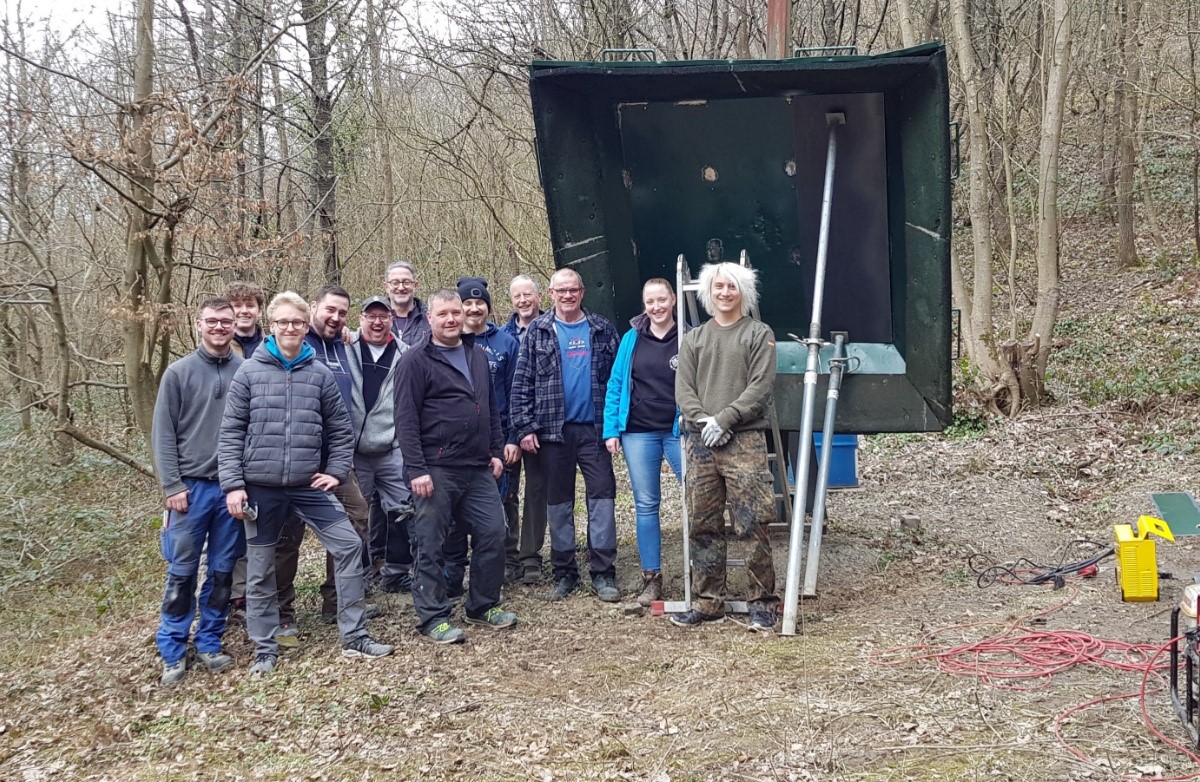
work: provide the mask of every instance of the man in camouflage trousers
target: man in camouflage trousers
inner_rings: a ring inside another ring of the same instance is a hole
[[[693,609],[671,617],[671,622],[682,627],[723,620],[725,607],[727,543],[724,530],[724,507],[729,502],[735,537],[749,542],[750,550],[746,554],[750,631],[772,631],[776,605],[774,563],[765,525],[774,514],[773,484],[767,461],[765,432],[776,368],[775,342],[770,328],[750,317],[758,296],[755,271],[732,263],[706,264],[699,277],[699,302],[713,318],[684,336],[676,379],[676,397],[685,422],[686,497],[690,522],[693,592]]]

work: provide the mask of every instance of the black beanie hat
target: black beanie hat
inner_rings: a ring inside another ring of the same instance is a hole
[[[492,302],[486,279],[479,277],[460,277],[457,282],[457,290],[459,295],[462,300],[473,299],[481,299],[485,301],[488,307],[489,313],[492,311]]]

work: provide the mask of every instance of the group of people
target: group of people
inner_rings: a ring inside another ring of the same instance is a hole
[[[549,528],[552,581],[547,600],[566,599],[580,584],[575,522],[576,469],[585,477],[588,575],[597,599],[617,603],[614,454],[625,453],[635,505],[642,578],[637,600],[646,605],[663,597],[660,514],[662,460],[679,476],[686,458],[695,597],[692,609],[670,618],[683,627],[724,618],[726,505],[737,536],[749,539],[750,629],[771,630],[775,615],[774,570],[765,525],[775,510],[763,431],[775,372],[775,347],[770,329],[749,316],[758,298],[754,271],[731,263],[707,264],[700,275],[700,303],[713,318],[679,338],[675,295],[668,280],[654,278],[643,285],[644,310],[621,339],[611,321],[583,308],[585,285],[574,269],[560,269],[551,277],[547,312],[536,280],[520,274],[508,286],[513,313],[503,327],[495,323],[487,279],[469,276],[420,300],[414,265],[398,260],[385,271],[386,292],[362,301],[357,332],[346,330],[352,298],[341,286],[324,285],[310,301],[289,290],[266,302],[259,286],[241,282],[202,302],[195,323],[200,345],[165,371],[153,418],[155,457],[166,500],[162,546],[168,569],[157,640],[166,685],[185,679],[190,662],[216,672],[234,665],[220,644],[232,608],[243,616],[255,652],[251,674],[273,672],[282,647],[297,644],[294,583],[301,541],[310,527],[328,553],[321,616],[338,627],[344,657],[379,658],[395,649],[372,638],[365,623],[381,612],[365,598],[372,579],[386,592],[411,591],[420,634],[437,643],[462,643],[452,600],[462,596],[464,622],[494,629],[513,627],[518,616],[502,607],[502,584],[542,582],[541,551]],[[208,570],[198,585],[201,552]],[[524,471],[524,508],[517,496]]]

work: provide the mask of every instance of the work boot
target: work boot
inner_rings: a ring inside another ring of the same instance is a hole
[[[596,575],[592,577],[592,584],[598,599],[602,602],[612,603],[619,602],[620,598],[620,593],[616,586],[615,577],[611,575]]]
[[[460,598],[465,595],[466,589],[464,584],[465,576],[465,570],[457,566],[449,566],[445,568],[446,590],[447,598],[452,600]]]
[[[385,577],[381,582],[381,588],[383,592],[394,594],[411,592],[412,582],[412,578],[410,574],[406,572],[401,574]]]
[[[560,601],[565,599],[575,590],[579,580],[577,575],[572,575],[561,577],[556,579],[553,587],[546,597],[547,601]]]
[[[233,666],[234,662],[231,656],[218,651],[213,653],[203,652],[196,652],[196,659],[209,671],[215,673],[223,671]]]
[[[167,686],[174,686],[181,682],[188,674],[186,656],[173,663],[168,663],[164,662],[163,672],[160,680],[162,685]]]
[[[525,565],[522,577],[522,583],[527,586],[535,586],[541,583],[542,579],[542,571],[540,565]]]
[[[654,602],[662,599],[663,589],[663,584],[661,571],[643,571],[643,584],[642,589],[636,599],[637,603],[643,606],[650,607]]]

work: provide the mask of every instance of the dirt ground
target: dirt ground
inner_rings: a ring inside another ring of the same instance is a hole
[[[1092,699],[1139,691],[1142,674],[1074,664],[1046,679],[994,686],[973,675],[954,675],[897,648],[919,644],[929,630],[958,626],[928,641],[929,647],[984,640],[1015,622],[1043,631],[1078,631],[1106,641],[1160,645],[1168,639],[1168,610],[1197,566],[1194,538],[1158,546],[1164,596],[1158,603],[1122,603],[1108,558],[1096,579],[1069,578],[1066,586],[977,586],[965,560],[971,553],[1052,562],[1059,547],[1078,537],[1108,543],[1114,525],[1152,511],[1147,492],[1195,487],[1200,457],[1147,455],[1133,444],[1146,416],[1068,406],[995,425],[976,437],[897,436],[869,438],[860,454],[861,488],[830,497],[831,520],[822,552],[818,600],[802,602],[800,633],[792,638],[752,635],[737,621],[685,631],[656,616],[631,616],[582,592],[563,604],[543,603],[535,589],[516,586],[505,597],[522,621],[512,633],[471,629],[467,646],[439,648],[415,636],[408,596],[381,596],[390,614],[372,623],[374,634],[399,646],[394,658],[350,663],[337,656],[336,632],[315,619],[320,563],[315,548],[306,548],[300,650],[287,655],[274,676],[254,681],[244,673],[252,651],[240,628],[226,637],[239,667],[222,675],[195,674],[173,691],[160,688],[152,636],[156,621],[155,575],[146,579],[143,610],[115,618],[92,632],[26,650],[20,662],[0,670],[0,778],[19,780],[399,779],[876,780],[1104,778],[1116,774],[1179,777],[1196,771],[1196,764],[1155,737],[1143,723],[1137,697],[1102,703],[1075,713],[1055,732],[1055,719]],[[1176,741],[1188,741],[1153,677],[1145,703],[1155,726]],[[621,508],[620,580],[631,593],[638,577],[630,507]],[[666,531],[671,594],[681,595],[678,521]],[[781,531],[775,548],[782,591],[786,542]],[[667,498],[668,517],[677,518],[677,492]]]
[[[1116,525],[1153,511],[1149,491],[1194,491],[1200,481],[1200,407],[1194,394],[1174,392],[1200,346],[1192,315],[1200,305],[1200,272],[1140,271],[1124,275],[1072,267],[1063,298],[1063,344],[1053,407],[940,435],[866,437],[860,455],[861,489],[832,494],[816,600],[802,602],[798,636],[751,635],[738,621],[692,629],[675,628],[662,617],[632,616],[583,592],[558,605],[539,600],[540,588],[512,587],[504,597],[521,622],[511,633],[470,628],[468,644],[445,649],[417,637],[408,596],[379,596],[389,613],[371,624],[374,635],[398,645],[394,657],[376,661],[342,661],[334,630],[316,619],[323,560],[308,542],[300,579],[302,643],[269,678],[249,679],[250,646],[239,628],[226,636],[239,667],[218,676],[196,672],[176,689],[161,689],[153,639],[163,574],[154,521],[161,509],[155,488],[91,454],[66,470],[51,467],[35,443],[0,430],[0,779],[5,780],[622,780],[950,780],[1175,779],[1196,777],[1200,765],[1167,742],[1189,743],[1157,675],[1143,676],[1147,659],[1122,644],[1163,645],[1169,638],[1169,611],[1200,565],[1196,537],[1157,545],[1163,598],[1158,602],[1122,603],[1110,557],[1095,578],[1068,577],[1062,590],[1046,585],[978,585],[970,555],[1051,563],[1077,538],[1109,545]],[[620,583],[631,594],[639,585],[631,500],[619,466]],[[682,596],[678,491],[666,493],[665,552],[670,597]],[[1114,380],[1125,399],[1085,406],[1077,388]],[[1068,655],[1051,677],[1004,679],[1004,672],[1043,670],[1050,652]],[[779,591],[783,589],[786,540],[775,535]],[[1166,390],[1130,401],[1139,383]]]

